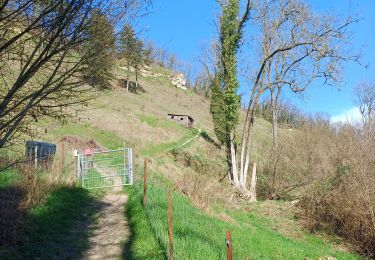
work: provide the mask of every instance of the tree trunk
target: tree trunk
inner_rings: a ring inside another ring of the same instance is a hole
[[[272,179],[271,186],[272,184],[272,189],[275,190],[277,173],[278,152],[278,102],[281,92],[281,87],[278,87],[277,90],[276,97],[274,94],[274,89],[270,89],[271,95],[272,120],[272,130],[273,138],[272,157]]]
[[[136,81],[135,79],[136,86],[135,84],[135,90],[137,93],[138,89],[138,73],[136,69],[135,73],[135,77]]]
[[[256,190],[256,184],[257,180],[256,171],[256,163],[254,163],[252,171],[252,174],[250,186],[250,195],[251,193],[250,201],[254,202],[257,201]]]
[[[232,181],[235,187],[239,188],[239,179],[237,167],[236,151],[235,146],[234,139],[234,135],[235,134],[231,133],[229,139],[229,151],[228,151],[230,154],[230,174],[232,177]]]
[[[130,65],[128,61],[127,68],[127,82],[126,87],[128,93],[129,91],[129,87],[130,73]]]

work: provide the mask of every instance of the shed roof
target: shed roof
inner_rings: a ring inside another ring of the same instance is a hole
[[[187,116],[191,121],[195,121],[194,120],[191,116],[184,114],[178,114],[168,113],[169,116]]]

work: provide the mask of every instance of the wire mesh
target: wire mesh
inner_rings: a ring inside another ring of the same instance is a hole
[[[89,189],[93,189],[117,187],[133,184],[133,175],[132,152],[132,148],[122,148],[115,150],[94,150],[90,153],[82,154],[78,155],[78,176],[82,184],[82,187]]]

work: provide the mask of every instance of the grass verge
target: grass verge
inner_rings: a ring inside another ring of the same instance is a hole
[[[25,226],[23,246],[21,247],[22,257],[30,259],[74,259],[82,257],[83,253],[88,247],[89,224],[94,220],[94,214],[99,211],[99,207],[92,207],[95,197],[86,190],[81,188],[69,187],[63,187],[55,190],[48,196],[46,202],[42,205],[34,207],[28,214],[27,221]]]
[[[313,235],[309,235],[300,240],[287,237],[273,230],[265,224],[263,219],[248,212],[240,211],[226,211],[229,221],[224,221],[204,213],[192,205],[189,199],[178,193],[173,192],[173,229],[174,255],[176,259],[224,259],[226,255],[225,234],[228,229],[232,232],[234,255],[234,259],[316,259],[320,257],[331,256],[340,259],[358,259],[357,255],[336,251],[328,244]],[[151,231],[159,242],[164,252],[169,252],[167,213],[167,207],[168,185],[159,180],[148,186],[147,195],[148,200],[145,211],[141,203],[142,193],[142,187],[134,188],[130,196],[133,200],[130,205],[133,203],[137,204],[136,211],[128,211],[128,215],[132,220],[133,225],[141,229],[147,229],[148,235],[137,237],[139,245],[146,244]]]
[[[153,230],[146,212],[143,207],[142,198],[139,191],[134,187],[127,187],[126,190],[129,196],[129,199],[126,205],[126,214],[129,220],[129,224],[131,231],[131,235],[128,241],[124,246],[124,259],[167,259],[165,252],[161,245],[158,241]]]
[[[28,210],[21,207],[23,197],[25,193],[21,185],[20,187],[17,181],[18,177],[15,171],[9,171],[4,173],[0,174],[0,190],[2,195],[0,199],[1,211],[2,218],[0,222],[0,229],[7,235],[0,248],[0,259],[76,259],[81,258],[88,246],[89,226],[94,220],[95,214],[100,210],[100,206],[92,206],[96,201],[98,195],[84,189],[75,187],[57,187],[50,192],[47,196],[44,203],[36,206]]]

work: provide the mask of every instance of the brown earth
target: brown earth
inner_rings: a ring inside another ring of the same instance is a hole
[[[99,202],[101,205],[102,209],[98,216],[97,222],[90,226],[89,250],[84,254],[84,259],[121,259],[123,254],[122,242],[125,242],[130,235],[130,231],[127,220],[124,214],[124,206],[128,199],[127,195],[122,193],[113,191],[113,192],[106,194]]]

